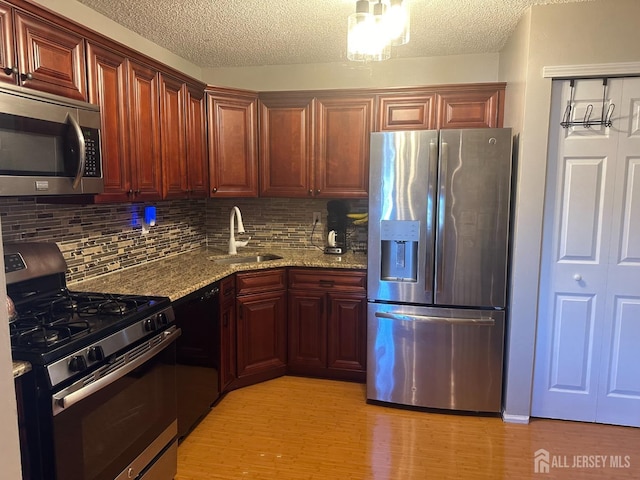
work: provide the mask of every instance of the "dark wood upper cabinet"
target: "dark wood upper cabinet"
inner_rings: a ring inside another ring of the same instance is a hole
[[[256,137],[257,127],[257,94],[239,91],[217,89],[207,90],[208,116],[209,179],[211,197],[258,197],[257,141]]]
[[[286,197],[367,197],[368,179],[369,135],[373,128],[374,97],[359,95],[354,92],[327,93],[323,92],[279,92],[260,95],[260,142],[261,196]]]
[[[438,129],[481,128],[503,127],[504,88],[478,86],[464,86],[458,89],[449,91],[439,91],[437,95],[438,107]]]
[[[5,64],[5,74],[8,73],[13,83],[38,90],[81,100],[87,100],[84,39],[82,36],[23,12],[14,11],[13,22],[15,30],[17,60],[8,57],[11,53],[7,47],[9,43],[8,14],[7,8],[3,5],[3,40],[6,57],[2,59]]]
[[[354,97],[340,95],[318,97],[315,119],[316,127],[314,196],[334,198],[366,198],[368,194],[369,156],[369,138],[373,128],[374,97]]]
[[[415,130],[430,130],[436,128],[436,97],[435,93],[425,93],[421,94],[396,94],[392,93],[379,95],[377,96],[378,108],[378,116],[376,125],[376,131]]]
[[[13,69],[17,68],[15,55],[14,40],[13,18],[12,14],[13,10],[8,4],[0,3],[0,82],[14,84],[16,83],[16,78]]]
[[[101,114],[101,146],[103,166],[104,193],[95,197],[97,202],[124,202],[130,200],[128,192],[132,192],[132,168],[128,149],[129,121],[129,114],[127,104],[127,68],[128,64],[125,56],[98,45],[88,43],[87,48],[88,93],[90,102],[100,106]]]
[[[208,195],[206,144],[206,125],[204,99],[204,90],[191,86],[180,80],[161,74],[160,103],[160,115],[162,150],[163,199],[202,198]]]
[[[188,190],[189,198],[206,198],[209,194],[208,163],[207,142],[206,138],[207,132],[206,107],[204,89],[187,83],[184,89],[186,97],[185,102],[186,112],[185,116],[186,120],[186,142]]]
[[[277,94],[260,96],[260,154],[260,195],[271,197],[305,197],[313,195],[313,96],[294,96]]]
[[[129,131],[130,156],[132,164],[133,180],[133,193],[135,201],[152,201],[161,199],[162,179],[162,163],[160,143],[159,106],[159,75],[157,71],[141,64],[129,60],[129,92],[128,99],[130,120]]]
[[[155,200],[161,199],[160,154],[160,134],[158,120],[158,74],[152,69],[129,61],[124,55],[90,42],[87,47],[88,55],[89,101],[100,106],[102,123],[101,130],[101,141],[105,189],[103,194],[94,197],[97,203]]]
[[[185,98],[182,82],[160,74],[160,126],[162,161],[162,196],[166,199],[184,198],[188,196],[187,161],[186,141]]]

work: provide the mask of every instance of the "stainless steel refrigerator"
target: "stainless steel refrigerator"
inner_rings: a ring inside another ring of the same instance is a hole
[[[374,401],[431,408],[498,413],[501,407],[511,173],[512,130],[504,128],[372,133],[371,138],[368,250],[367,399]]]

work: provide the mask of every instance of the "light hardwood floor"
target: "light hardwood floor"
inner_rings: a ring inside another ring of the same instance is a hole
[[[365,385],[351,383],[286,376],[229,393],[179,446],[178,473],[174,480],[210,479],[347,480],[505,479],[640,479],[640,429],[573,422],[535,419],[528,425],[506,424],[500,418],[411,411],[365,404]],[[534,472],[534,454],[544,448],[556,462],[548,474]],[[593,455],[607,456],[605,467],[573,468],[574,460],[595,462]],[[621,456],[621,463],[630,462],[629,468],[611,468],[611,456]]]

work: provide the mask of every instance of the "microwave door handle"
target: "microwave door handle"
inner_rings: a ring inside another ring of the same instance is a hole
[[[68,389],[54,395],[52,400],[54,416],[73,405],[88,397],[94,393],[118,380],[137,368],[166,348],[178,338],[182,332],[180,328],[170,333],[166,332],[162,342],[156,345],[142,355],[130,362],[126,363],[114,371],[83,387],[68,394]]]
[[[73,182],[72,189],[77,189],[80,184],[85,169],[86,157],[86,148],[84,136],[80,126],[73,116],[67,114],[66,120],[72,127],[77,136],[78,144],[79,149],[78,150],[79,159],[77,172]]]

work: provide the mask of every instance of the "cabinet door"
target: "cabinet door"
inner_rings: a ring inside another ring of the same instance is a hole
[[[208,93],[208,107],[209,169],[211,193],[211,197],[258,197],[256,129],[257,131],[257,99],[256,95],[220,96]]]
[[[362,294],[332,292],[328,294],[328,369],[352,370],[366,372],[366,296]]]
[[[282,291],[253,295],[249,295],[237,298],[237,374],[239,378],[253,375],[274,373],[274,377],[284,374],[286,367],[286,292]]]
[[[186,148],[187,162],[188,192],[190,198],[202,198],[208,196],[208,170],[207,155],[206,132],[206,121],[204,91],[200,88],[188,85],[185,90],[186,98]]]
[[[96,202],[125,202],[131,200],[130,192],[132,192],[131,177],[131,167],[128,149],[128,117],[126,88],[127,84],[127,62],[125,56],[89,42],[87,46],[88,67],[89,101],[100,106],[101,120],[101,148],[103,164],[104,193],[95,197]]]
[[[236,328],[235,305],[235,300],[231,302],[223,303],[221,307],[220,317],[221,321],[221,347],[220,370],[220,391],[223,392],[227,390],[229,386],[236,378]]]
[[[161,200],[161,166],[158,91],[158,75],[156,71],[137,63],[130,62],[129,81],[129,112],[131,121],[129,133],[130,145],[130,157],[132,161],[132,171],[134,191],[134,199],[140,201]]]
[[[220,391],[225,392],[236,378],[236,312],[235,279],[233,275],[223,279],[220,283],[220,338],[221,342],[220,349]]]
[[[438,93],[438,128],[443,129],[476,128],[485,128],[502,127],[503,121],[502,117],[504,89],[478,87],[473,89]]]
[[[15,23],[18,59],[20,82],[23,86],[76,99],[83,100],[87,99],[84,40],[81,36],[22,12],[15,12]]]
[[[373,98],[325,97],[317,99],[316,122],[316,130],[314,196],[331,197],[364,198],[368,197],[369,149],[370,133],[373,129]]]
[[[188,193],[187,174],[187,165],[185,135],[186,131],[185,110],[183,83],[161,74],[160,79],[160,129],[162,160],[162,195],[164,199],[186,198]]]
[[[414,130],[430,130],[436,128],[436,94],[425,94],[405,95],[398,95],[394,94],[384,95],[377,96],[378,108],[378,112],[377,131]]]
[[[16,83],[16,77],[12,70],[16,68],[16,62],[13,39],[13,30],[12,11],[11,7],[3,3],[0,3],[0,82],[14,84]]]
[[[325,311],[325,292],[311,291],[289,291],[288,296],[288,365],[291,372],[302,374],[307,372],[306,367],[325,369],[327,364],[327,325]],[[308,373],[314,374],[318,372],[312,370]]]
[[[312,131],[313,109],[313,98],[308,96],[300,98],[287,96],[269,96],[261,97],[260,104],[260,195],[267,197],[306,197],[313,195],[312,182],[312,170],[313,136]]]

